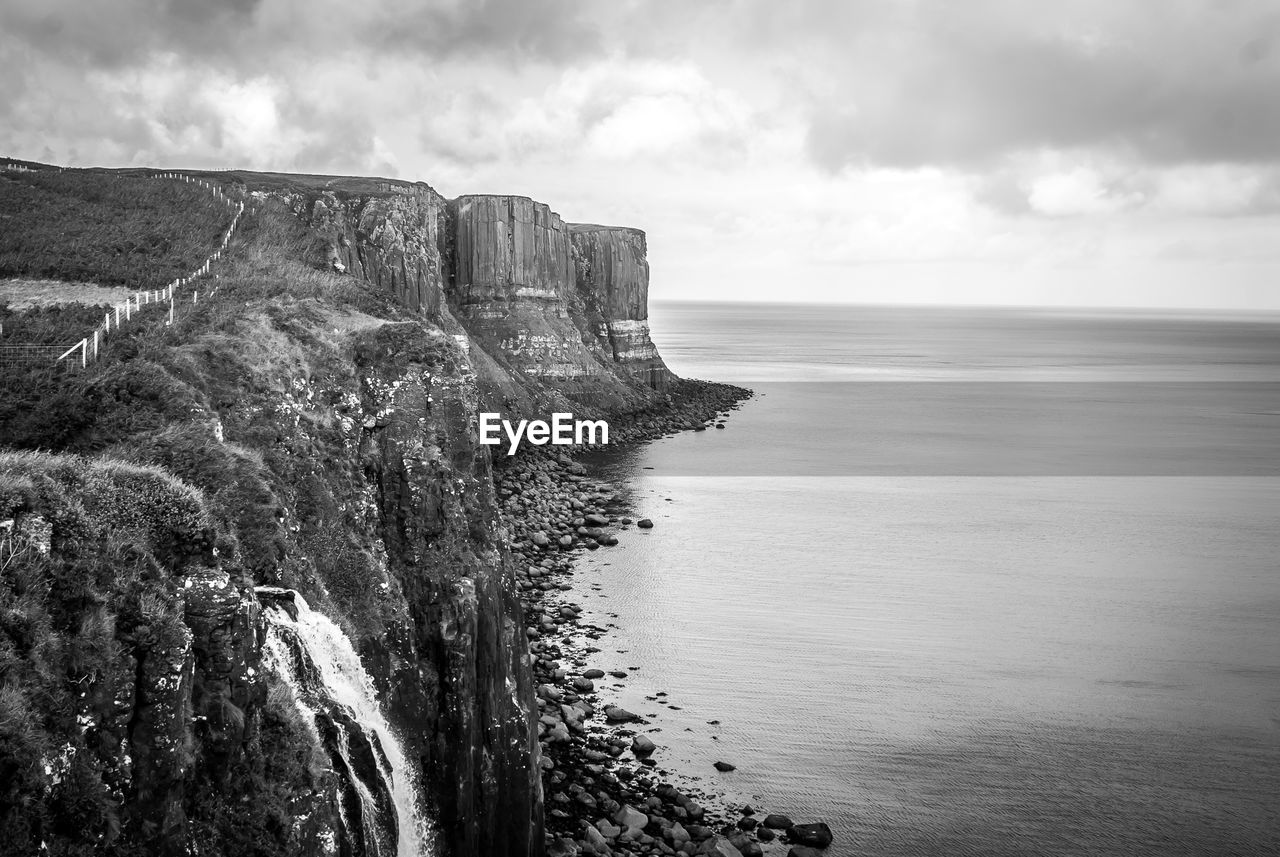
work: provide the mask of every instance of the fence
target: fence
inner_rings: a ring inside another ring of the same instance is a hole
[[[131,321],[133,315],[146,307],[167,303],[168,318],[166,324],[173,323],[178,290],[209,274],[213,265],[227,248],[245,210],[244,203],[231,200],[218,185],[180,173],[159,173],[155,178],[181,181],[203,187],[235,211],[231,223],[222,235],[219,247],[203,264],[188,276],[176,279],[161,289],[137,292],[127,298],[124,303],[115,305],[104,317],[103,323],[78,342],[64,345],[22,345],[0,346],[0,367],[9,368],[52,357],[54,363],[85,368],[99,358],[100,352],[110,334]],[[191,289],[191,303],[199,303],[199,291]]]

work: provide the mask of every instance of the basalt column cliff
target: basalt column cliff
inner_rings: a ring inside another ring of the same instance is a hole
[[[576,281],[598,338],[616,363],[651,387],[662,390],[667,384],[670,374],[649,337],[648,300],[649,271],[645,233],[638,229],[573,223],[571,230],[577,268]]]
[[[637,387],[663,391],[672,377],[649,337],[647,306],[649,277],[645,234],[638,229],[567,223],[547,205],[521,196],[466,195],[449,202],[425,185],[393,185],[378,195],[341,196],[331,191],[315,196],[293,195],[291,203],[327,243],[322,255],[333,267],[388,289],[409,307],[423,311],[455,335],[468,337],[481,364],[494,359],[496,372],[538,382],[566,396],[599,395],[612,405],[633,400]]]

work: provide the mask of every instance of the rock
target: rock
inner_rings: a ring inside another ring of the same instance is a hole
[[[717,835],[703,843],[699,850],[703,854],[713,857],[743,857],[742,852],[737,849],[728,839],[722,836]]]
[[[759,825],[756,819],[749,817],[744,817],[738,820],[737,825],[738,828],[744,831],[752,831]]]
[[[543,531],[539,531],[532,534],[530,538],[531,542],[539,547],[548,547],[551,543],[549,538]]]
[[[647,736],[641,735],[636,735],[633,739],[631,747],[632,751],[638,756],[646,757],[652,754],[656,750],[656,745]]]
[[[548,857],[578,857],[580,850],[578,844],[571,839],[564,837],[560,837],[553,842],[548,848],[547,853]]]
[[[764,827],[758,827],[754,833],[761,842],[771,842],[776,838],[776,834],[771,829]]]
[[[587,824],[584,833],[584,838],[587,843],[595,849],[596,853],[604,855],[609,855],[612,853],[611,849],[602,833],[593,825]]]
[[[793,845],[788,852],[788,857],[826,857],[824,851],[807,845]]]
[[[596,826],[602,836],[609,840],[615,839],[623,832],[623,828],[603,820],[597,822]]]
[[[767,814],[762,823],[765,828],[770,828],[776,830],[785,830],[793,826],[793,823],[789,817],[781,814]]]
[[[575,678],[573,681],[573,686],[578,692],[588,693],[594,691],[594,684],[590,679],[584,678]]]
[[[573,537],[569,535],[562,535],[558,540],[559,545],[564,548],[572,547],[573,542]]]
[[[597,514],[588,514],[584,516],[586,524],[591,527],[603,527],[608,525],[610,521],[607,517]]]
[[[718,761],[714,763],[714,767],[721,772],[730,772],[736,770],[736,766],[722,761]]]
[[[818,848],[827,848],[831,843],[833,838],[829,826],[821,822],[791,826],[789,833],[790,837],[798,843]]]
[[[645,518],[640,520],[636,523],[639,528],[648,529],[653,527],[654,525],[651,519]]]
[[[588,679],[596,679],[603,678],[606,673],[602,670],[593,668],[586,670],[582,673],[582,677]]]
[[[606,706],[604,712],[606,719],[611,722],[629,722],[639,720],[639,716],[619,706]]]
[[[710,828],[700,825],[687,825],[686,828],[692,840],[700,842],[712,836],[713,832]]]
[[[648,816],[628,805],[622,805],[613,816],[613,820],[634,836],[639,835],[648,824],[649,820]]]
[[[763,849],[755,842],[750,839],[746,834],[740,831],[736,831],[727,835],[728,841],[745,857],[762,857],[763,853]]]

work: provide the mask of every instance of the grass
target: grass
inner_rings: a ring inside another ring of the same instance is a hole
[[[41,171],[0,173],[0,278],[46,279],[143,290],[159,288],[199,267],[216,246],[232,215],[204,189],[175,181],[123,176],[102,171]]]
[[[91,283],[72,283],[54,280],[38,280],[14,278],[0,281],[0,306],[7,306],[10,311],[22,312],[35,308],[51,307],[68,304],[77,304],[87,306],[96,306],[122,304],[133,294],[133,290],[121,287],[104,287]],[[22,328],[19,324],[17,329],[20,333]]]

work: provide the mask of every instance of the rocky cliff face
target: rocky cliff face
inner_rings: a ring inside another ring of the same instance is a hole
[[[337,271],[362,279],[393,296],[403,305],[438,320],[442,306],[447,268],[443,262],[448,253],[447,201],[428,186],[421,184],[397,187],[395,191],[379,195],[354,197],[329,190],[314,196],[295,193],[286,194],[296,214],[313,225],[326,263]]]
[[[571,230],[576,262],[576,285],[586,307],[588,320],[605,351],[621,368],[654,389],[664,389],[672,376],[650,339],[648,319],[649,271],[645,233],[638,229],[573,223]]]
[[[332,266],[400,294],[405,305],[428,312],[435,321],[479,350],[477,365],[496,362],[489,376],[509,373],[586,404],[605,402],[610,407],[637,406],[641,389],[664,390],[672,377],[649,337],[647,306],[649,275],[644,232],[636,229],[567,223],[544,203],[517,196],[470,195],[448,202],[415,186],[376,196],[327,192],[318,197],[294,194],[289,204],[315,228],[324,245],[319,254]]]

